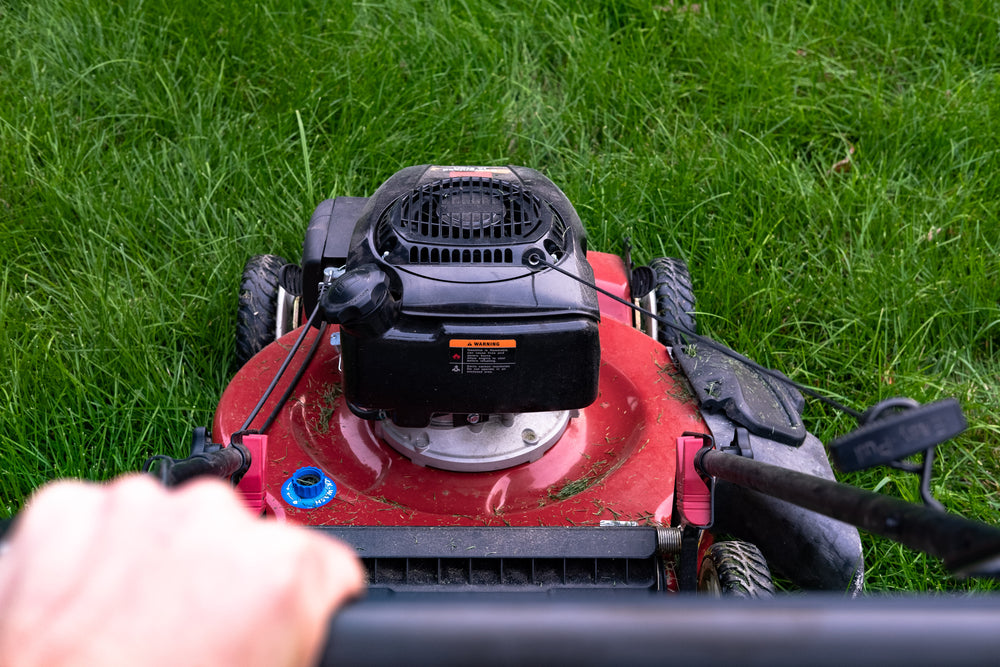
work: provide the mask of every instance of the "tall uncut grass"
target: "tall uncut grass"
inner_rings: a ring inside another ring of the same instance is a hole
[[[951,511],[995,523],[1000,522],[1000,219],[1000,2],[666,2],[517,0],[489,3],[438,0],[367,2],[18,1],[0,0],[0,369],[0,512],[15,512],[32,489],[59,476],[105,479],[137,468],[150,453],[185,453],[191,425],[206,424],[231,373],[237,282],[246,256],[267,251],[298,259],[309,213],[322,197],[368,194],[399,167],[422,163],[515,163],[539,168],[565,190],[586,223],[592,248],[616,253],[630,236],[638,263],[663,254],[685,258],[694,276],[701,328],[746,354],[860,408],[895,394],[927,401],[956,395],[971,422],[967,434],[940,447],[933,490]],[[866,538],[870,589],[927,590],[983,587],[950,581],[937,562],[881,540]],[[916,479],[881,468],[844,481],[916,501]],[[811,403],[807,424],[824,442],[852,428],[850,420]]]

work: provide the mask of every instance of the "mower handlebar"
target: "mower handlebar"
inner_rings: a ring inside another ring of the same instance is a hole
[[[682,595],[650,597],[636,601],[617,598],[532,599],[503,597],[442,599],[429,596],[358,601],[342,609],[331,621],[321,665],[432,665],[437,666],[545,664],[579,667],[587,665],[670,663],[700,665],[852,665],[992,665],[1000,654],[1000,596],[962,597],[879,597],[854,599],[818,594],[758,600],[720,599]]]
[[[890,539],[943,560],[946,567],[956,575],[1000,578],[1000,528],[995,526],[840,483],[736,455],[707,449],[700,451],[697,467],[706,474],[794,504]]]

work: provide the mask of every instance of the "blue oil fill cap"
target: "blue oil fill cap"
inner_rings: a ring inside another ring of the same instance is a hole
[[[337,491],[335,483],[320,468],[313,466],[301,467],[282,485],[281,492],[282,498],[291,506],[307,509],[323,506],[335,497]]]

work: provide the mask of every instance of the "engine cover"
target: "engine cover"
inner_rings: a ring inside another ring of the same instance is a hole
[[[340,198],[322,203],[315,213],[306,236],[303,265],[305,306],[309,311],[316,304],[325,269],[342,267],[347,271],[326,291],[321,304],[326,320],[340,324],[345,398],[359,416],[388,417],[401,426],[423,427],[434,413],[476,415],[566,410],[586,407],[596,399],[600,359],[598,302],[594,291],[552,269],[527,267],[523,259],[529,251],[539,251],[566,272],[592,282],[594,274],[587,260],[584,228],[570,202],[554,184],[535,170],[518,167],[420,167],[405,168],[386,181],[369,199]]]

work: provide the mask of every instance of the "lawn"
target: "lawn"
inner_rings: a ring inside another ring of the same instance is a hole
[[[517,163],[540,169],[565,191],[586,223],[592,248],[616,253],[630,236],[637,263],[663,255],[683,257],[692,267],[701,329],[749,356],[860,409],[888,396],[907,395],[924,402],[955,395],[965,409],[971,428],[939,449],[933,492],[952,512],[1000,523],[1000,2],[680,2],[512,0],[508,2],[240,2],[0,0],[0,368],[0,513],[15,512],[32,489],[58,476],[104,479],[136,468],[152,453],[184,454],[191,426],[209,423],[215,402],[232,373],[237,281],[248,254],[274,252],[297,260],[310,212],[323,197],[369,194],[395,170],[411,164]],[[986,586],[949,581],[937,563],[881,540],[865,538],[870,590],[954,590]],[[885,468],[842,479],[887,494],[917,500],[917,479]],[[825,442],[853,427],[850,419],[811,402],[806,424]]]

